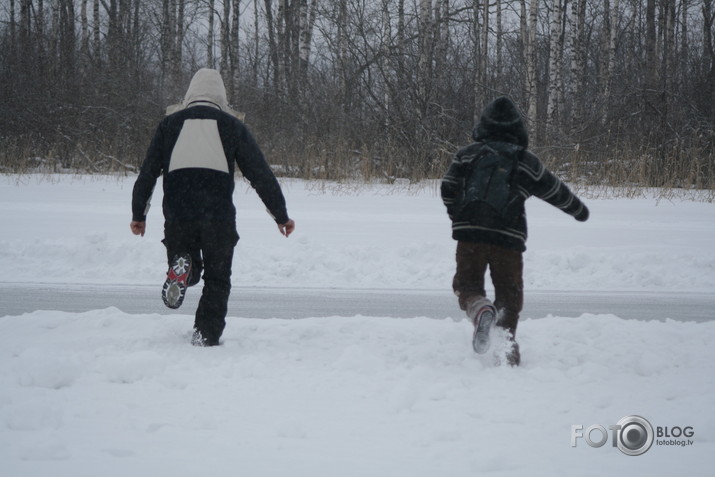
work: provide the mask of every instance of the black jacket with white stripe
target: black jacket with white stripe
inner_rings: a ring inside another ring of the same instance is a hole
[[[452,222],[453,239],[460,241],[491,244],[519,251],[526,251],[527,227],[525,201],[532,196],[538,197],[581,221],[588,220],[589,211],[577,196],[559,179],[545,167],[535,155],[526,150],[528,138],[519,113],[508,98],[499,98],[485,109],[472,135],[476,142],[459,150],[441,183],[441,196]],[[518,160],[512,172],[507,206],[502,213],[485,209],[471,215],[475,218],[467,221],[455,218],[455,212],[459,210],[464,193],[465,180],[472,162],[480,158],[479,152],[487,143],[503,150],[511,147]]]
[[[158,177],[163,174],[163,211],[166,220],[222,220],[235,218],[235,207],[232,199],[234,188],[234,174],[236,165],[254,188],[265,205],[278,224],[286,223],[289,219],[287,214],[285,200],[279,185],[257,144],[247,128],[240,120],[205,101],[165,117],[159,125],[149,148],[133,190],[132,211],[134,221],[145,221],[151,196]]]

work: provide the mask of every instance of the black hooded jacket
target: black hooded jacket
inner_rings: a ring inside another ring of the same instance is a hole
[[[219,74],[214,70],[202,69],[195,75],[185,99],[185,108],[164,118],[159,125],[149,147],[133,190],[132,211],[134,221],[145,221],[151,196],[158,177],[163,174],[163,211],[166,220],[221,220],[234,219],[236,211],[233,203],[234,177],[236,165],[253,187],[277,223],[284,224],[289,220],[284,197],[277,181],[255,140],[243,122],[227,112],[224,86]]]
[[[472,134],[476,142],[459,150],[441,183],[441,196],[452,222],[453,239],[460,241],[491,244],[519,251],[526,251],[527,225],[524,203],[531,196],[537,196],[581,221],[588,220],[589,210],[569,189],[565,184],[546,168],[536,156],[526,150],[528,146],[528,135],[520,114],[513,102],[508,97],[499,97],[485,108]],[[466,177],[474,162],[480,160],[482,149],[486,146],[513,154],[517,162],[511,174],[507,206],[502,213],[486,210],[471,214],[470,220],[454,216],[460,208],[464,197]]]

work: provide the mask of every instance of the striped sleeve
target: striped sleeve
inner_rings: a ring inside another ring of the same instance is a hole
[[[588,209],[578,197],[569,189],[567,185],[546,168],[535,156],[529,154],[528,160],[520,162],[519,166],[519,170],[526,183],[526,188],[529,192],[572,216],[578,220],[583,221],[587,220],[589,213]]]

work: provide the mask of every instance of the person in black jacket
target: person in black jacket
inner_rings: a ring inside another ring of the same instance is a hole
[[[457,240],[456,271],[453,281],[453,290],[458,297],[460,308],[465,311],[474,325],[473,346],[476,353],[485,353],[490,347],[490,330],[493,324],[506,330],[508,347],[506,353],[507,363],[513,366],[520,365],[521,356],[515,337],[519,316],[523,306],[523,253],[526,249],[527,227],[524,203],[533,194],[569,214],[579,221],[587,221],[590,211],[569,189],[566,185],[547,169],[534,154],[528,151],[528,134],[518,109],[508,97],[500,97],[486,106],[472,134],[476,142],[458,151],[441,184],[441,195],[452,223],[452,237]],[[493,303],[485,297],[485,276],[488,265],[496,296]]]
[[[223,80],[216,70],[200,69],[193,77],[179,111],[169,115],[160,123],[152,140],[133,189],[131,230],[136,235],[145,235],[146,217],[158,176],[163,175],[164,244],[166,248],[169,268],[162,292],[164,303],[171,308],[177,308],[182,304],[187,287],[198,283],[203,269],[204,288],[196,313],[192,344],[199,346],[217,345],[225,327],[233,253],[239,237],[236,230],[236,210],[233,203],[234,175],[236,165],[256,191],[277,224],[280,232],[287,237],[294,231],[295,222],[289,218],[281,189],[255,140],[244,123],[232,114],[227,102]]]

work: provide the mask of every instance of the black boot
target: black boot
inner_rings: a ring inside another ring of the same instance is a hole
[[[514,338],[510,336],[507,341],[507,349],[505,354],[507,365],[514,367],[520,365],[521,358],[520,354],[519,345]]]
[[[219,340],[206,336],[196,329],[194,329],[191,341],[192,346],[205,347],[215,346],[219,345]]]

